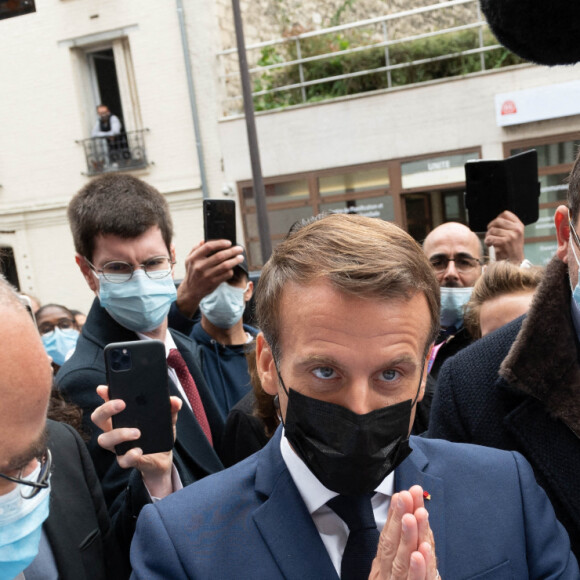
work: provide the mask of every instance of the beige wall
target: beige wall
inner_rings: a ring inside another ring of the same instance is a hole
[[[110,41],[99,43],[99,35],[118,35],[127,48],[117,63],[118,76],[124,80],[121,87],[127,130],[141,127],[150,129],[145,138],[148,159],[153,163],[146,169],[134,173],[166,194],[174,215],[178,258],[177,275],[183,276],[183,260],[193,245],[202,238],[201,203],[201,180],[176,5],[175,1],[140,0],[44,0],[38,3],[35,14],[0,21],[0,46],[3,56],[0,60],[0,127],[0,236],[0,244],[14,247],[21,288],[37,295],[43,301],[62,302],[74,308],[87,309],[93,299],[74,263],[74,252],[65,212],[70,197],[87,182],[84,152],[75,141],[88,137],[95,118],[86,69],[85,48],[110,47]],[[217,28],[213,2],[209,0],[183,0],[195,80],[209,194],[220,197],[223,184],[219,136],[217,129],[215,60]]]
[[[257,114],[257,126],[263,173],[266,177],[447,151],[482,146],[483,158],[503,158],[502,142],[580,130],[580,116],[540,122],[505,128],[496,127],[494,94],[573,80],[577,79],[580,66],[547,68],[525,65],[516,69],[481,74],[414,87],[404,88],[370,96],[347,97],[330,103],[299,106],[279,112]],[[226,179],[232,181],[251,179],[248,149],[246,143],[244,119],[237,119],[220,121]]]

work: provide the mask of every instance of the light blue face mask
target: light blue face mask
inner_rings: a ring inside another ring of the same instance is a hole
[[[52,331],[41,336],[44,347],[47,353],[53,360],[55,364],[62,366],[64,363],[69,352],[74,351],[80,333],[74,329],[61,329],[57,327]]]
[[[25,569],[32,561],[36,557],[41,536],[41,528],[49,513],[49,488],[44,489],[31,499],[24,499],[21,495],[21,486],[17,486],[7,494],[0,496],[0,578],[12,579]],[[39,467],[26,478],[34,481],[38,474]]]
[[[458,329],[463,325],[464,309],[465,304],[469,301],[473,288],[471,287],[441,287],[441,302],[440,323],[442,328],[447,328],[453,326]]]
[[[200,303],[200,309],[204,316],[214,325],[219,328],[226,329],[233,327],[242,317],[245,307],[244,295],[249,286],[249,282],[244,289],[235,287],[224,281],[210,294],[202,299]]]
[[[169,273],[166,277],[159,279],[151,279],[141,270],[136,270],[129,281],[117,284],[106,280],[101,273],[98,276],[100,283],[99,297],[101,305],[106,309],[113,319],[126,328],[135,332],[149,332],[159,327],[167,316],[172,302],[176,299],[177,295],[172,276]]]

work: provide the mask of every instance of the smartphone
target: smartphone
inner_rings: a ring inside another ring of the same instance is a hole
[[[231,241],[232,245],[236,245],[236,226],[235,203],[233,200],[218,199],[203,199],[204,231],[205,241],[220,239],[226,239]]]
[[[121,443],[115,447],[116,455],[122,455],[134,447],[139,447],[147,454],[171,450],[174,443],[166,356],[164,343],[158,340],[141,340],[127,342],[111,343],[104,348],[105,362],[110,399],[122,399],[127,406],[123,411],[112,417],[113,428],[127,427],[138,428],[141,432],[141,437],[137,440]]]
[[[475,232],[485,232],[489,223],[505,210],[511,211],[526,225],[536,222],[539,216],[539,207],[540,185],[538,178],[537,153],[534,149],[502,160],[488,160],[470,161],[465,164],[466,182],[465,204],[468,211],[469,225],[470,229]]]

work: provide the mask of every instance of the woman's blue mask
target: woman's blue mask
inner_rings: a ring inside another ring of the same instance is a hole
[[[105,279],[101,273],[98,277],[100,282],[99,298],[101,305],[106,309],[113,319],[126,328],[135,332],[149,332],[159,327],[167,316],[171,305],[177,296],[176,289],[171,275],[158,279],[151,279],[142,270],[136,270],[130,280],[119,284],[113,283]]]
[[[74,329],[61,329],[57,327],[54,330],[41,336],[44,347],[47,353],[58,366],[62,366],[67,358],[68,354],[74,351],[79,337],[79,332]]]

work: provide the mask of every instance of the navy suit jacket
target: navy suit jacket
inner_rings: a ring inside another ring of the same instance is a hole
[[[280,428],[265,448],[242,462],[218,474],[209,477],[143,510],[139,519],[131,550],[132,578],[142,580],[179,579],[290,579],[305,580],[338,579],[315,525],[280,455]],[[492,580],[534,578],[579,578],[578,567],[565,531],[556,519],[546,495],[535,482],[531,468],[519,454],[469,445],[411,437],[412,453],[395,471],[395,490],[403,490],[419,483],[432,497],[426,503],[435,540],[439,572],[445,580],[476,578]]]

